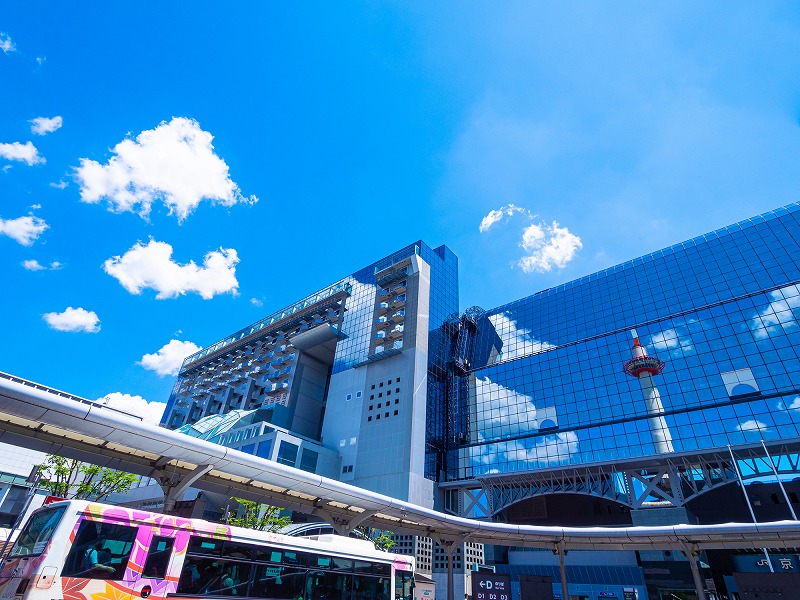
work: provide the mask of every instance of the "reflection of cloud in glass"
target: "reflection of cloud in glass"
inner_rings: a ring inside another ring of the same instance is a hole
[[[751,419],[737,425],[737,430],[744,433],[751,432],[757,432],[766,431],[770,428],[764,423],[754,419]]]
[[[568,463],[571,457],[579,451],[579,443],[577,434],[572,431],[565,431],[538,437],[533,439],[519,440],[489,444],[477,447],[478,454],[472,458],[477,462],[487,465],[499,465],[505,463],[517,463],[512,465],[513,470],[527,469]]]
[[[544,351],[555,347],[554,345],[535,339],[530,330],[519,328],[516,322],[509,317],[510,312],[489,315],[488,319],[494,327],[503,344],[502,351],[497,360],[509,360]]]
[[[543,426],[558,426],[558,419],[555,407],[536,408],[531,397],[492,381],[488,377],[475,379],[476,396],[480,427],[478,435],[482,444],[473,448],[472,462],[493,467],[486,472],[497,472],[497,467],[506,463],[517,463],[516,468],[524,469],[569,462],[570,457],[578,451],[578,436],[572,431],[558,432],[534,438],[499,442],[485,443],[487,438],[508,437],[533,433]]]
[[[756,339],[763,339],[771,335],[778,334],[783,332],[788,333],[799,326],[793,311],[800,308],[800,288],[796,285],[791,285],[769,293],[770,304],[751,319],[751,328]]]
[[[475,383],[477,405],[480,426],[479,435],[488,438],[525,434],[537,428],[537,410],[530,396],[516,392],[492,381],[487,376],[485,379],[477,378]]]
[[[668,329],[653,334],[649,337],[649,341],[645,344],[653,347],[655,351],[669,351],[672,356],[678,357],[693,352],[693,347],[691,340],[688,336],[682,336],[677,329]]]
[[[787,407],[783,401],[779,402],[777,406],[778,410],[800,410],[800,396],[797,396]]]

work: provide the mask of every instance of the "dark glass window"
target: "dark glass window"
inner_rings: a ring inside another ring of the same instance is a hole
[[[250,591],[250,597],[265,598],[279,600],[295,600],[302,597],[305,589],[306,575],[306,570],[291,567],[267,565],[256,565],[254,581]]]
[[[61,575],[96,579],[121,580],[126,569],[138,530],[134,527],[84,520],[79,527],[65,562]]]
[[[9,554],[10,557],[23,556],[33,556],[42,554],[51,538],[66,509],[65,505],[36,512],[29,520],[19,535],[15,544]]]
[[[142,578],[148,578],[165,579],[172,553],[174,538],[158,536],[154,536],[151,542],[149,552],[142,573]]]

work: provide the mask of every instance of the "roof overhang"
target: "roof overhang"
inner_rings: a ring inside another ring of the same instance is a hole
[[[610,550],[745,548],[779,548],[800,546],[800,521],[761,523],[604,528],[544,527],[485,522],[457,517],[415,505],[204,441],[147,423],[99,404],[8,375],[0,374],[0,441],[36,450],[65,456],[104,466],[162,479],[171,475],[176,481],[209,468],[192,485],[197,488],[274,504],[309,513],[323,514],[340,524],[363,522],[394,532],[433,536],[440,540],[464,540],[472,542],[525,547]]]

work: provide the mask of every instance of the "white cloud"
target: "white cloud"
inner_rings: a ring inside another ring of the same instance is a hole
[[[485,443],[485,440],[524,435],[535,432],[540,426],[540,421],[552,420],[557,422],[557,415],[553,407],[537,410],[531,397],[494,382],[487,378],[476,378],[475,392],[479,402],[478,410],[486,417],[482,422],[482,428],[477,432],[479,438],[483,443],[473,447],[472,459],[482,464],[489,465],[516,461],[521,463],[518,468],[526,469],[568,462],[571,456],[579,451],[579,444],[577,434],[570,430],[531,438]]]
[[[148,401],[140,396],[127,394],[119,392],[112,392],[98,399],[97,402],[127,413],[134,416],[142,417],[144,421],[149,423],[158,424],[166,407],[166,403],[154,401]]]
[[[782,401],[778,403],[777,408],[780,410],[800,410],[800,396],[796,396],[788,407],[782,402]]]
[[[46,61],[47,60],[46,57],[36,57],[36,62],[40,65],[44,64]]]
[[[737,430],[744,433],[749,432],[756,432],[765,431],[769,429],[767,425],[762,422],[757,420],[751,419],[737,425]]]
[[[494,327],[503,344],[500,357],[504,361],[526,356],[553,348],[553,344],[535,339],[530,330],[519,328],[516,322],[509,317],[509,312],[490,315],[487,317]]]
[[[14,160],[24,162],[30,166],[37,164],[44,164],[46,161],[38,152],[37,148],[30,141],[23,144],[18,142],[8,143],[0,143],[0,157],[9,160]]]
[[[252,298],[251,297],[250,302],[253,306],[259,307],[263,307],[263,301],[257,298]]]
[[[39,263],[37,260],[33,259],[31,260],[26,260],[22,262],[22,266],[27,270],[32,271],[37,271],[46,270],[47,268]]]
[[[61,116],[56,116],[52,118],[38,117],[29,121],[31,124],[31,132],[37,135],[45,135],[53,132],[62,127],[63,121]]]
[[[550,271],[554,267],[562,268],[573,259],[576,253],[583,245],[580,238],[572,233],[565,227],[560,227],[554,220],[550,226],[543,222],[539,224],[532,224],[525,229],[520,246],[529,254],[521,258],[518,264],[525,273]]]
[[[35,258],[30,260],[26,260],[21,263],[23,267],[27,270],[31,271],[54,270],[59,270],[63,266],[60,262],[56,261],[51,262],[49,266],[45,266],[40,263]]]
[[[168,375],[175,376],[186,357],[200,350],[202,348],[191,342],[185,342],[174,339],[153,354],[145,354],[139,363],[143,368],[154,371],[161,377]]]
[[[751,321],[751,328],[756,339],[762,339],[777,333],[788,333],[797,328],[798,324],[794,313],[795,309],[800,309],[800,287],[796,285],[791,285],[769,293],[770,303],[765,309],[755,315]]]
[[[53,182],[49,183],[50,186],[57,189],[65,189],[69,184],[67,181],[61,180],[57,183],[53,183]]]
[[[31,246],[49,226],[43,219],[30,215],[9,220],[0,219],[0,235],[5,235],[15,240],[19,243],[25,246]]]
[[[0,49],[6,54],[16,51],[16,47],[8,34],[0,32]]]
[[[501,220],[505,216],[510,217],[517,213],[525,212],[525,209],[518,207],[513,204],[509,204],[496,210],[492,210],[482,219],[478,230],[482,233],[489,230],[490,227]]]
[[[151,240],[145,246],[140,242],[136,244],[122,256],[115,256],[105,261],[103,267],[106,273],[117,279],[126,290],[133,294],[139,294],[147,288],[157,291],[157,299],[175,298],[186,293],[195,292],[205,299],[210,299],[217,294],[228,293],[237,294],[238,284],[235,274],[236,266],[239,260],[235,249],[223,249],[209,252],[205,255],[202,268],[198,266],[192,261],[184,265],[178,264],[171,259],[173,247],[167,243]]]
[[[472,458],[485,465],[512,462],[517,462],[516,470],[530,469],[552,465],[568,463],[573,455],[579,452],[579,440],[577,434],[573,431],[564,431],[528,439],[486,444],[475,447],[476,454]]]
[[[68,307],[64,312],[60,313],[51,312],[42,315],[43,318],[51,328],[58,331],[96,333],[100,331],[100,321],[96,313],[92,311],[88,311],[82,308],[76,308]]]
[[[649,344],[657,351],[669,351],[672,356],[680,357],[685,353],[689,353],[693,351],[693,346],[689,338],[681,336],[679,332],[675,329],[669,329],[652,334],[649,339]]]
[[[493,439],[524,434],[538,427],[537,410],[531,397],[507,388],[486,378],[476,378],[475,385],[475,390],[478,401],[478,411],[485,417],[482,422],[483,428],[478,432],[482,437]]]
[[[228,207],[238,203],[252,203],[257,201],[256,196],[244,197],[239,188],[230,178],[228,165],[214,151],[211,134],[202,130],[195,120],[184,118],[173,118],[169,123],[163,122],[153,130],[142,131],[135,139],[125,139],[113,148],[113,155],[105,166],[84,157],[76,171],[76,178],[81,187],[81,201],[94,203],[107,199],[113,212],[132,211],[145,218],[149,215],[153,203],[160,200],[182,221],[195,210],[204,198]]]
[[[529,447],[521,440],[514,441],[506,451],[509,458],[525,463],[529,466],[560,464],[568,462],[571,456],[579,451],[579,442],[577,434],[571,430],[538,437],[533,446]]]

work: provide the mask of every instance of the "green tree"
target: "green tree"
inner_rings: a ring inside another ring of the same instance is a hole
[[[230,499],[236,501],[238,505],[236,512],[227,512],[223,518],[226,523],[232,525],[257,530],[275,532],[292,523],[290,516],[280,515],[281,508],[275,506],[264,504],[238,497],[233,497]]]
[[[393,537],[393,532],[374,528],[357,528],[364,536],[372,541],[377,549],[387,551],[397,545]]]
[[[48,490],[52,495],[64,498],[100,501],[112,493],[123,493],[129,490],[136,480],[136,475],[89,464],[82,463],[75,459],[70,459],[55,455],[47,455],[45,462],[38,467],[40,478],[39,486]]]

